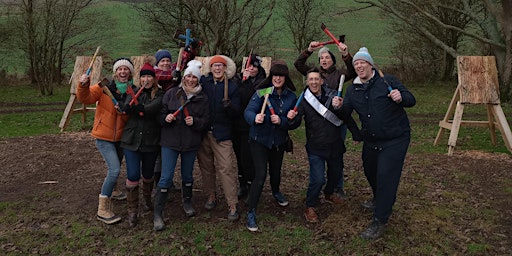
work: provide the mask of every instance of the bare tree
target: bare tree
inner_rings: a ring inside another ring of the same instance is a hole
[[[83,46],[84,42],[90,41],[92,37],[80,36],[87,32],[93,35],[98,35],[91,28],[90,21],[94,19],[98,19],[98,16],[87,16],[82,13],[94,0],[47,0],[43,1],[25,0],[20,1],[15,1],[9,4],[12,9],[15,10],[9,18],[9,25],[15,28],[15,35],[10,38],[15,38],[11,43],[23,51],[26,55],[29,64],[28,74],[32,82],[37,84],[41,95],[53,95],[53,85],[62,81],[62,71],[67,60],[71,59],[70,56],[76,53],[78,46]],[[88,20],[89,24],[86,27],[84,20]]]
[[[452,6],[445,5],[442,1],[429,0],[424,2],[435,8],[423,8],[417,1],[407,0],[354,0],[355,2],[377,7],[403,21],[416,31],[428,39],[435,45],[454,58],[461,54],[459,51],[441,40],[430,30],[421,24],[415,23],[415,18],[420,16],[431,21],[441,28],[454,31],[460,33],[469,39],[475,40],[488,47],[492,53],[496,57],[500,83],[500,87],[502,100],[509,101],[512,96],[512,1],[508,0],[462,0],[462,8],[457,9]],[[456,12],[468,19],[470,27],[460,27],[456,25],[447,23],[434,13],[430,11],[436,8],[443,8]],[[408,6],[412,12],[404,12],[397,8],[396,5]]]
[[[275,0],[246,0],[242,1],[236,0],[213,0],[209,1],[197,0],[158,0],[142,7],[136,7],[152,26],[152,34],[161,37],[160,42],[174,42],[174,32],[179,29],[183,30],[188,24],[194,24],[193,35],[203,42],[202,50],[206,55],[225,54],[238,61],[252,49],[261,53],[268,44],[268,38],[263,35],[262,31],[272,15],[275,5]]]
[[[293,43],[297,52],[300,52],[306,48],[311,41],[319,40],[321,33],[323,33],[320,28],[321,22],[321,18],[324,18],[328,15],[325,13],[324,2],[320,0],[298,0],[294,1],[281,1],[280,4],[284,19],[290,31],[291,31]]]

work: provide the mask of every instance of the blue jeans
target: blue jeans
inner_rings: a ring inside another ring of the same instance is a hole
[[[141,175],[141,169],[142,171],[142,175],[144,179],[149,180],[153,178],[155,165],[157,157],[159,153],[158,151],[152,152],[147,152],[133,151],[125,149],[123,150],[126,159],[127,177],[128,180],[134,182],[139,182]]]
[[[117,182],[120,172],[121,164],[123,157],[122,149],[120,147],[120,142],[112,142],[99,139],[96,139],[95,144],[98,150],[102,156],[107,166],[107,175],[102,185],[101,191],[101,195],[110,197],[112,193],[113,189]]]
[[[178,156],[181,156],[181,168],[182,186],[186,185],[193,184],[193,169],[195,160],[197,155],[197,151],[180,151],[174,150],[170,148],[161,146],[162,166],[162,171],[160,180],[158,183],[158,187],[163,188],[170,188],[173,181],[175,169],[176,167]]]
[[[343,191],[344,187],[344,170],[343,153],[342,156],[341,173],[340,178],[337,184],[337,188],[335,188],[339,191]],[[343,142],[345,142],[347,131],[347,125],[342,125],[341,128],[341,136],[343,140]]]
[[[333,194],[334,190],[339,178],[340,174],[339,170],[342,163],[342,158],[338,157],[336,158],[326,159],[320,156],[308,153],[308,157],[310,168],[309,183],[307,192],[306,203],[307,207],[312,207],[316,206],[318,199],[320,193],[324,184],[326,184],[324,190],[324,194],[329,195]],[[326,168],[326,162],[327,164],[327,185],[326,182],[325,176]]]

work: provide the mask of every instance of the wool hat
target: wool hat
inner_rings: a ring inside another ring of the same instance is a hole
[[[155,53],[156,65],[164,58],[169,58],[172,62],[172,57],[170,52],[167,50],[159,50]]]
[[[283,86],[290,89],[290,90],[295,91],[296,89],[289,75],[289,70],[287,65],[285,61],[283,60],[274,60],[276,61],[272,61],[269,76],[258,85],[257,85],[255,89],[260,89],[272,86],[272,77],[275,75],[280,76],[284,76],[285,78],[285,82]]]
[[[260,67],[262,62],[262,58],[258,55],[254,54],[251,54],[250,57],[250,61],[251,63],[248,64],[255,66],[253,67]]]
[[[130,69],[132,76],[134,72],[134,68],[133,64],[129,58],[125,58],[123,57],[118,59],[117,58],[114,62],[113,67],[113,72],[115,73],[117,69],[121,66],[125,66],[129,68],[127,69]]]
[[[150,75],[154,77],[155,77],[155,70],[151,64],[146,62],[142,67],[140,71],[140,76],[142,77],[144,75]]]
[[[227,65],[227,61],[220,55],[217,55],[213,56],[210,60],[209,65],[210,63],[210,66],[214,64],[215,63],[221,63],[225,65]]]
[[[367,48],[365,47],[361,47],[357,53],[353,56],[353,63],[357,60],[363,60],[369,63],[370,63],[373,67],[374,63],[373,59],[369,53]]]
[[[320,49],[318,53],[319,61],[321,56],[324,52],[327,52],[330,56],[333,62],[333,65],[337,64],[336,63],[336,58],[334,54],[330,51],[328,47],[324,47]]]
[[[187,67],[185,70],[183,75],[185,76],[190,74],[198,78],[198,79],[201,78],[201,70],[202,62],[198,60],[192,60],[187,63]]]

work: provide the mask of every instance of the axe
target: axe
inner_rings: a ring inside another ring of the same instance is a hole
[[[144,84],[144,85],[140,87],[138,92],[136,93],[138,94],[134,94],[134,92],[130,85],[127,86],[127,92],[132,98],[130,102],[129,101],[129,106],[136,105],[138,105],[138,98],[142,92],[144,87],[145,87],[147,83]],[[139,112],[140,117],[141,116],[144,116],[144,114],[143,112]]]
[[[86,72],[86,75],[89,76],[92,70],[93,65],[96,59],[98,52],[99,54],[100,46],[98,46],[93,56],[89,66]]]
[[[249,53],[247,61],[246,59],[246,63],[245,67],[246,69],[249,68],[249,67],[251,63],[251,55],[253,50],[251,49],[250,53]],[[242,82],[243,81],[247,80],[247,76],[243,76]]]
[[[345,79],[345,75],[343,73],[340,78],[339,86],[337,94],[338,97],[341,97],[342,93],[343,85]]]
[[[304,97],[304,93],[307,88],[306,86],[300,95],[293,109],[296,113],[298,110],[298,108],[300,104]]]
[[[340,41],[329,31],[324,23],[321,24],[321,29],[333,40],[335,44],[339,45]]]
[[[116,99],[110,91],[108,87],[109,83],[110,83],[108,79],[107,78],[103,78],[98,84],[101,88],[102,87],[104,93],[106,93],[111,99],[114,105],[114,107],[117,111],[121,113],[121,110],[120,110],[118,101]]]
[[[334,40],[330,40],[332,41],[321,42],[316,46],[324,46],[330,44],[335,44],[335,41]],[[340,35],[338,41],[344,43],[345,41],[345,35]]]
[[[262,105],[262,107],[260,113],[263,114],[265,109],[265,107],[267,104],[268,99],[269,95],[273,92],[274,87],[272,86],[270,87],[269,87],[257,90],[256,92],[259,98],[260,97],[264,96],[264,101]]]
[[[266,102],[269,108],[271,115],[276,115],[275,111],[273,107],[270,102],[271,101],[266,100],[268,101]]]
[[[189,98],[173,113],[174,118],[175,117],[182,111],[184,111],[184,113],[187,117],[188,115],[188,111],[185,107],[195,96],[193,96]],[[183,109],[185,108],[185,110]]]

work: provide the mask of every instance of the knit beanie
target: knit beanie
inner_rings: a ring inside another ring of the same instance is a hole
[[[289,75],[289,70],[287,65],[285,61],[283,60],[274,60],[276,61],[272,61],[269,76],[254,88],[257,90],[260,89],[265,88],[272,85],[272,81],[273,75],[283,76],[285,77],[285,81],[284,86],[288,88],[293,91],[297,90],[296,89]]]
[[[155,70],[152,65],[146,62],[142,67],[140,71],[140,76],[142,77],[144,75],[150,75],[154,77],[155,77]]]
[[[201,61],[197,60],[192,60],[187,63],[187,67],[185,70],[183,75],[185,76],[189,74],[190,74],[198,78],[198,79],[201,78],[201,72],[200,70],[202,65]]]
[[[160,50],[155,53],[156,65],[164,58],[169,58],[172,62],[172,57],[169,51],[167,50]]]
[[[213,56],[210,60],[210,63],[209,61],[210,66],[214,64],[215,63],[221,63],[225,65],[226,66],[227,66],[227,62],[223,57],[219,55],[217,55]]]
[[[320,49],[318,53],[319,61],[321,56],[324,52],[330,53],[329,54],[333,62],[333,65],[337,64],[336,63],[336,58],[334,54],[330,51],[328,47],[324,47]]]
[[[357,53],[353,56],[353,63],[357,60],[363,60],[369,63],[373,66],[374,64],[373,60],[366,47],[361,47]]]
[[[259,55],[253,54],[251,54],[250,57],[250,62],[249,64],[254,66],[255,67],[260,67],[261,65],[262,59]]]
[[[132,76],[134,72],[134,68],[133,64],[129,58],[123,58],[125,57],[121,58],[120,58],[114,61],[113,68],[113,72],[115,73],[117,69],[121,66],[125,66],[129,68],[127,69],[130,69]]]

